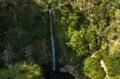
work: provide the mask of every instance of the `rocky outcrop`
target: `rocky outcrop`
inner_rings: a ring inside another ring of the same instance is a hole
[[[103,68],[105,73],[106,73],[106,78],[108,78],[108,71],[106,66],[103,60],[100,60],[101,67]]]
[[[67,65],[63,67],[59,70],[62,72],[67,73],[65,72],[69,73],[74,76],[74,79],[88,79],[86,76],[82,75],[80,75],[78,71],[77,71],[75,66],[71,65]]]
[[[2,59],[3,59],[5,65],[8,67],[12,64],[14,56],[14,53],[12,48],[10,44],[8,43],[5,48],[5,50],[4,50]]]
[[[29,44],[26,48],[25,50],[26,56],[25,54],[26,59],[30,62],[34,62],[34,58],[32,57],[33,49],[33,45]]]
[[[70,74],[74,74],[75,70],[75,67],[71,65],[67,65],[60,69],[61,72],[69,72]]]

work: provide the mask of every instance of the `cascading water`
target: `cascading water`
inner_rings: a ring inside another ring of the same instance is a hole
[[[52,12],[50,8],[49,7],[49,11],[50,21],[50,36],[51,44],[52,56],[52,70],[55,71],[56,69],[56,65],[55,52],[54,39],[53,31],[52,24]]]
[[[56,65],[56,56],[55,52],[56,54],[55,49],[55,43],[54,38],[53,27],[52,23],[53,24],[52,20],[53,20],[51,7],[49,4],[48,8],[49,14],[49,16],[50,20],[49,18],[50,24],[50,28],[47,29],[50,30],[50,45],[52,46],[50,46],[52,54],[52,70],[51,67],[51,63],[50,62],[43,64],[43,66],[44,72],[43,72],[45,76],[43,79],[74,79],[74,76],[72,75],[68,72],[61,72],[60,69],[62,66],[63,65],[58,62],[57,63]],[[56,45],[56,52],[57,51],[57,50],[58,49]],[[58,54],[59,53],[61,52],[57,52]],[[60,54],[56,55],[58,56]],[[57,64],[57,69],[56,67]],[[48,32],[49,34],[49,31]]]

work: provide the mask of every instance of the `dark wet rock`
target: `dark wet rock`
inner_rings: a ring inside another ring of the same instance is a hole
[[[47,64],[42,65],[43,69],[43,72],[45,79],[75,79],[75,77],[71,74],[68,72],[61,72],[60,69],[60,64],[57,64],[57,66],[56,71],[53,71],[52,68],[52,64],[51,63],[47,63]]]

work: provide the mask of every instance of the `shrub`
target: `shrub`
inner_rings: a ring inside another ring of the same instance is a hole
[[[100,63],[99,59],[93,58],[88,57],[84,62],[84,67],[83,68],[85,75],[92,79],[104,79],[105,75],[105,73],[102,68],[100,64]]]
[[[108,72],[108,76],[113,77],[119,76],[120,74],[120,60],[119,62],[120,58],[118,58],[106,57],[104,60],[107,67]]]
[[[0,70],[0,79],[38,79],[39,78],[40,79],[41,77],[41,69],[38,65],[25,62],[21,63],[16,63],[16,64],[11,66],[7,69],[4,69]]]

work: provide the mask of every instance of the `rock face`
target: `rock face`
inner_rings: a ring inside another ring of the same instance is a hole
[[[77,68],[72,65],[67,65],[63,67],[60,69],[60,72],[72,74],[70,75],[74,76],[74,79],[90,79],[86,77],[87,76],[81,75],[80,75],[78,71],[75,69]]]
[[[108,71],[106,66],[103,60],[100,60],[101,67],[103,68],[106,74],[106,78],[108,78]]]
[[[26,55],[25,56],[29,62],[34,62],[34,58],[32,57],[33,49],[33,45],[30,45],[30,44],[26,47],[25,51]]]
[[[70,74],[72,73],[66,72],[62,72],[58,66],[62,65],[61,64],[57,64],[57,66],[56,71],[53,71],[52,68],[52,64],[51,63],[47,63],[43,65],[43,70],[44,78],[47,79],[75,79],[74,75]]]
[[[5,48],[6,48],[3,53],[3,57],[2,58],[4,62],[4,64],[8,67],[12,64],[14,56],[14,53],[12,48],[10,44],[8,43]]]
[[[71,65],[67,65],[59,70],[62,72],[69,72],[70,74],[74,74],[75,72],[75,67]]]

